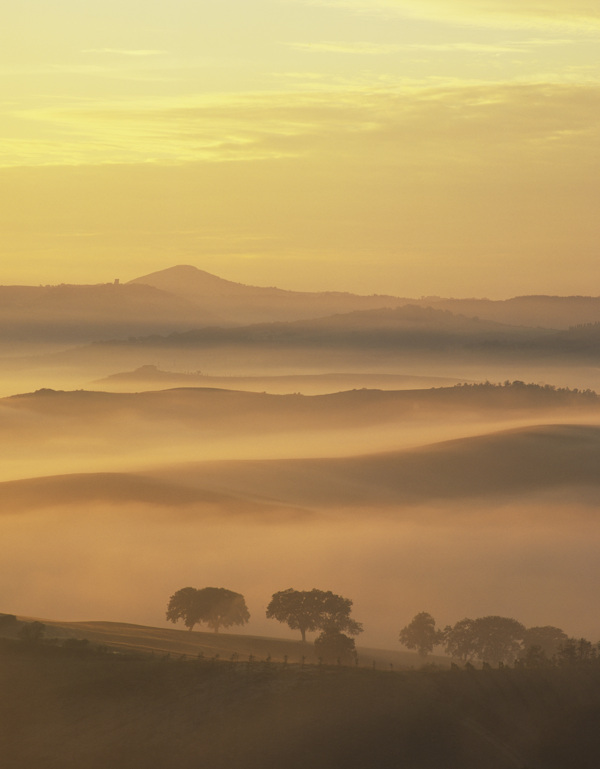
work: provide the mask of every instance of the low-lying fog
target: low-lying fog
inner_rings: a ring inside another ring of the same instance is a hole
[[[182,586],[223,586],[245,594],[252,618],[243,633],[296,637],[289,629],[265,618],[264,611],[272,593],[289,587],[330,589],[354,600],[353,615],[365,625],[358,644],[397,648],[398,631],[419,611],[430,611],[442,627],[463,618],[495,614],[514,617],[528,625],[558,625],[570,634],[598,640],[597,587],[600,581],[600,529],[596,498],[590,504],[554,493],[511,501],[483,500],[392,509],[330,509],[320,514],[265,516],[260,512],[229,515],[209,510],[207,515],[132,504],[87,504],[84,509],[49,509],[0,517],[3,552],[0,575],[3,591],[2,611],[43,618],[73,620],[103,619],[161,626],[168,597]]]
[[[289,587],[330,589],[354,600],[354,616],[366,626],[359,644],[397,648],[398,631],[419,611],[430,611],[441,626],[485,614],[512,616],[529,626],[550,624],[597,641],[600,633],[595,610],[600,573],[599,469],[600,413],[594,397],[520,388],[461,389],[376,393],[363,390],[318,398],[195,390],[122,396],[103,393],[43,393],[0,401],[0,434],[5,448],[0,477],[1,583],[4,587],[0,611],[59,620],[113,620],[161,626],[169,596],[182,586],[222,586],[244,593],[253,619],[241,633],[295,637],[294,633],[263,615],[272,593]],[[52,475],[50,480],[7,482]],[[381,451],[396,452],[388,457],[373,457]],[[86,473],[73,480],[67,473]]]

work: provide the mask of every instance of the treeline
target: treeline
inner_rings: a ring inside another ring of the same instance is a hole
[[[306,642],[306,632],[321,631],[314,643],[319,657],[325,661],[339,661],[349,662],[356,659],[355,641],[351,637],[363,631],[362,624],[350,617],[353,602],[332,592],[315,589],[308,591],[299,591],[291,588],[273,594],[266,611],[266,616],[288,625],[291,629],[300,631],[302,642]],[[181,619],[190,632],[196,624],[205,624],[216,632],[223,627],[239,626],[248,623],[250,616],[243,595],[224,588],[207,587],[200,589],[188,587],[179,590],[171,596],[167,606],[166,619],[174,623]]]
[[[465,618],[453,625],[438,630],[434,619],[428,612],[420,612],[400,632],[399,640],[407,649],[416,650],[423,660],[437,647],[441,647],[447,656],[465,665],[471,665],[475,662],[490,666],[517,665],[532,667],[583,663],[600,659],[600,643],[594,644],[585,639],[569,638],[562,629],[552,626],[526,627],[516,619],[492,615],[475,619]],[[299,631],[304,643],[308,632],[320,632],[314,643],[320,660],[349,662],[356,659],[355,637],[364,630],[362,624],[351,617],[353,601],[328,591],[316,589],[305,591],[290,588],[273,594],[266,610],[266,617],[287,625],[290,629]],[[198,589],[187,587],[176,592],[169,600],[166,618],[174,623],[181,619],[190,631],[197,624],[203,623],[217,632],[220,628],[246,624],[250,617],[243,595],[223,588],[208,588]]]
[[[456,389],[462,389],[476,391],[497,391],[499,390],[518,393],[525,393],[549,395],[568,397],[576,396],[585,398],[594,399],[598,397],[597,393],[591,389],[583,389],[564,387],[558,387],[553,385],[545,384],[526,383],[520,380],[507,380],[502,383],[494,383],[487,381],[480,383],[459,383],[453,386]]]
[[[400,641],[407,649],[416,650],[424,660],[436,647],[442,647],[448,656],[469,666],[476,661],[486,666],[512,665],[531,668],[580,664],[600,660],[600,643],[595,644],[583,638],[569,638],[562,629],[552,626],[539,626],[527,628],[516,619],[494,615],[475,619],[465,618],[453,625],[438,630],[434,619],[428,612],[421,612],[414,617],[411,622],[400,631]]]

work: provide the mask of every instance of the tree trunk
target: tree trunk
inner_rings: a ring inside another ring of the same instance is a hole
[[[300,629],[302,638],[302,643],[306,643],[306,629],[301,627]]]

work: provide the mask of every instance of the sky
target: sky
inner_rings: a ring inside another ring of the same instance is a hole
[[[600,115],[600,4],[580,0],[171,0],[21,0],[4,8],[0,39],[0,284],[97,283],[129,279],[178,264],[190,264],[234,281],[299,290],[340,290],[371,294],[505,297],[533,293],[598,295]]]

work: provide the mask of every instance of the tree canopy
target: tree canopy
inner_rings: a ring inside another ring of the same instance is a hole
[[[362,625],[350,617],[353,601],[330,592],[314,589],[310,591],[301,591],[290,588],[286,590],[274,593],[266,611],[266,616],[287,624],[293,630],[300,630],[303,642],[306,642],[306,632],[318,630],[356,635],[362,631]]]
[[[566,633],[559,628],[552,626],[537,626],[526,629],[523,639],[523,646],[525,650],[534,646],[540,647],[546,656],[550,658],[556,654],[561,646],[568,638]]]
[[[176,623],[179,619],[183,620],[185,626],[191,631],[196,624],[204,623],[217,633],[221,627],[227,627],[246,624],[250,617],[243,595],[224,588],[207,587],[200,589],[186,587],[179,590],[171,596],[168,605],[166,615],[167,620]]]
[[[428,612],[421,612],[413,618],[411,622],[400,631],[400,641],[407,649],[416,649],[418,653],[421,657],[425,657],[432,651],[434,647],[442,642],[444,637],[443,631],[436,630],[434,618]]]
[[[354,639],[345,634],[333,629],[322,631],[322,633],[315,639],[315,649],[319,657],[326,663],[333,663],[350,664],[357,661],[357,657]]]
[[[467,661],[475,656],[481,661],[489,664],[510,663],[514,662],[522,648],[521,642],[525,635],[525,627],[515,619],[492,615],[473,620],[466,618],[445,630],[445,641],[447,654]]]

